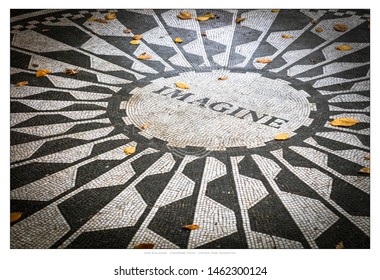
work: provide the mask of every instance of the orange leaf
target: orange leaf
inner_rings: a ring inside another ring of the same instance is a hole
[[[78,68],[76,69],[71,69],[67,68],[65,72],[66,74],[70,75],[74,75],[78,73],[79,72]]]
[[[359,121],[355,119],[351,118],[337,118],[339,119],[335,119],[329,123],[331,124],[329,125],[336,126],[349,127],[354,125],[358,123],[359,123]]]
[[[142,39],[142,35],[134,35],[133,38],[135,40],[141,40]]]
[[[144,60],[151,59],[153,57],[149,55],[145,52],[140,55],[136,57],[139,58],[137,59]]]
[[[341,242],[340,242],[336,245],[336,249],[345,249],[343,242],[342,240]]]
[[[370,174],[370,168],[368,167],[363,167],[365,168],[361,168],[359,171],[359,173]]]
[[[284,34],[283,36],[282,34],[282,38],[289,39],[289,38],[293,38],[293,36]]]
[[[112,20],[116,19],[116,14],[114,13],[109,13],[105,15],[105,19],[110,20]]]
[[[239,23],[247,19],[245,18],[238,18],[234,21],[237,23]]]
[[[255,62],[260,63],[268,63],[272,62],[272,59],[266,58],[260,58],[255,60],[257,61]]]
[[[286,133],[283,133],[275,135],[274,139],[277,140],[281,141],[286,140],[290,138],[290,135]]]
[[[179,82],[177,83],[174,84],[179,88],[184,89],[190,89],[190,86],[184,83]]]
[[[130,44],[135,45],[136,45],[140,44],[139,40],[132,40],[131,39]]]
[[[336,24],[334,27],[335,30],[340,32],[344,32],[348,30],[348,26],[344,24]]]
[[[176,16],[179,18],[185,20],[190,19],[192,18],[192,14],[188,12],[181,12]]]
[[[129,155],[135,153],[136,149],[136,147],[132,146],[128,146],[130,147],[126,147],[124,150],[125,154]]]
[[[191,225],[187,225],[183,226],[184,229],[193,230],[201,228],[200,227],[200,226],[193,224]]]
[[[148,243],[142,243],[140,244],[136,245],[135,244],[134,249],[153,249],[155,245],[156,244]]]
[[[28,81],[22,81],[15,84],[16,87],[20,87],[28,85]]]
[[[319,33],[320,33],[324,31],[323,28],[319,27],[314,30]]]
[[[143,124],[140,128],[143,130],[148,128],[149,126],[149,125],[145,123],[146,124]]]
[[[209,17],[205,16],[199,16],[201,17],[197,17],[196,20],[201,21],[206,21],[210,19]]]
[[[16,221],[20,219],[22,217],[23,213],[21,212],[11,212],[10,215],[10,221],[11,223]]]
[[[345,51],[352,50],[352,47],[348,45],[339,45],[341,46],[337,46],[334,48],[341,51]]]
[[[226,80],[229,78],[225,75],[221,76],[217,79],[220,80]]]
[[[36,73],[36,77],[39,77],[46,76],[46,75],[51,73],[51,71],[47,69],[43,69],[45,70],[37,70]]]

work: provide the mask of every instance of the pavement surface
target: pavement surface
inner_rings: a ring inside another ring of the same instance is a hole
[[[133,248],[140,244],[162,248],[370,248],[370,175],[358,171],[369,166],[370,128],[370,45],[369,10],[187,10],[194,18],[210,12],[217,17],[203,21],[178,19],[177,15],[183,10],[85,10],[11,10],[11,67],[10,74],[11,128],[11,213],[16,217],[11,224],[10,248]],[[330,121],[338,118],[353,118],[360,122],[350,127],[331,126]],[[289,135],[288,140],[276,141],[275,136],[284,133]],[[50,70],[46,76],[36,77],[37,70]],[[135,44],[131,44],[134,35],[143,35]],[[347,30],[335,30],[337,24],[346,25]],[[198,225],[199,229],[184,229],[185,225]],[[179,88],[176,83],[185,83],[189,88]],[[27,80],[27,86],[16,85]],[[124,151],[131,146],[131,155]],[[151,57],[139,60],[140,55]],[[340,51],[339,46],[350,46]],[[183,43],[174,42],[179,37]]]

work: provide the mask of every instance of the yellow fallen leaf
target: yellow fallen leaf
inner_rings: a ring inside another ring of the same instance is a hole
[[[135,45],[136,45],[140,44],[139,40],[132,40],[131,39],[130,44]]]
[[[208,12],[208,14],[207,12],[205,16],[210,18],[211,19],[217,18],[216,17],[216,15],[212,14],[214,13]]]
[[[239,23],[247,19],[245,18],[238,18],[234,21],[237,23]]]
[[[184,83],[178,82],[174,84],[179,88],[184,89],[190,89],[190,86]]]
[[[340,32],[344,32],[348,30],[348,26],[344,24],[336,24],[334,27],[335,30]]]
[[[272,59],[266,58],[260,58],[255,60],[257,61],[255,62],[260,63],[268,63],[272,62]]]
[[[124,150],[125,154],[129,155],[135,153],[136,149],[136,147],[132,146],[128,146],[130,147],[126,147]]]
[[[143,130],[148,128],[149,126],[149,125],[145,123],[146,124],[143,124],[140,128]]]
[[[340,242],[336,245],[336,249],[345,249],[343,242],[342,240],[341,242]]]
[[[178,37],[174,39],[174,42],[177,43],[182,43],[182,39]]]
[[[293,38],[293,36],[284,34],[283,36],[282,34],[282,38],[288,39],[289,38]]]
[[[123,32],[127,34],[131,32],[133,30],[126,28]]]
[[[225,75],[221,76],[217,79],[220,80],[226,80],[229,78]]]
[[[71,69],[67,68],[65,72],[66,74],[70,75],[74,75],[78,73],[79,72],[78,68],[76,69]]]
[[[352,50],[352,47],[348,45],[340,45],[338,46],[337,46],[334,48],[341,51],[345,51]]]
[[[272,9],[271,12],[274,13],[279,13],[280,11],[280,9]]]
[[[193,224],[189,225],[187,225],[183,226],[184,229],[193,230],[201,228],[200,227],[200,226]]]
[[[51,71],[47,69],[43,69],[45,70],[37,70],[36,73],[36,77],[39,77],[46,76],[46,75],[51,73]]]
[[[370,168],[368,167],[363,167],[365,168],[362,168],[359,170],[359,174],[360,173],[370,174]]]
[[[101,23],[107,23],[107,20],[99,18],[88,18],[87,21],[93,21]]]
[[[370,155],[368,155],[364,157],[364,159],[369,160],[370,160]]]
[[[138,35],[134,35],[133,38],[135,40],[141,40],[142,39],[142,35],[136,34]]]
[[[96,21],[98,19],[94,18],[90,17],[92,18],[88,18],[87,21]]]
[[[11,212],[10,215],[10,221],[11,223],[16,221],[20,219],[22,217],[23,213],[21,212]]]
[[[116,19],[116,14],[114,13],[109,13],[105,15],[105,19],[110,20],[112,20]]]
[[[156,244],[148,243],[140,243],[142,244],[138,244],[134,246],[134,249],[153,249],[155,245]]]
[[[201,17],[197,17],[196,20],[201,21],[206,21],[210,19],[209,17],[205,16],[199,16]]]
[[[145,52],[140,55],[136,57],[139,58],[137,59],[144,60],[151,59],[153,57],[149,55]]]
[[[22,81],[15,84],[16,87],[20,87],[28,85],[28,81]]]
[[[185,20],[190,19],[192,18],[192,14],[188,12],[181,12],[176,16],[179,18]]]
[[[314,30],[319,33],[320,33],[324,31],[323,28],[319,27]]]
[[[359,123],[359,121],[355,119],[351,118],[337,118],[339,119],[335,119],[329,123],[331,124],[329,125],[336,126],[349,127],[354,125],[358,123]]]
[[[274,136],[275,141],[276,140],[280,140],[280,141],[289,139],[290,137],[290,135],[286,133],[280,133],[282,134],[278,134]]]

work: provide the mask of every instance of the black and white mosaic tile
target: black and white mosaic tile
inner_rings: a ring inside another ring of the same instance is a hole
[[[346,248],[370,248],[370,176],[357,172],[370,164],[365,158],[370,152],[370,45],[369,10],[280,10],[279,14],[268,10],[187,10],[195,17],[211,12],[219,17],[202,22],[177,19],[178,10],[85,10],[49,10],[11,11],[11,121],[10,125],[11,141],[11,212],[23,212],[22,218],[11,224],[10,248],[132,248],[139,243],[154,243],[156,248],[252,248],[333,248],[341,241]],[[361,123],[349,128],[333,127],[328,122],[339,117],[357,118]],[[109,12],[115,12],[117,18],[104,23],[87,19],[102,18]],[[272,139],[278,133],[289,133],[291,138],[281,143]],[[36,69],[49,69],[52,73],[42,77],[35,77]],[[338,32],[332,27],[339,23],[348,25],[348,31]],[[143,35],[138,45],[129,44],[135,34]],[[123,150],[130,145],[137,148],[134,154],[126,155]],[[200,229],[189,231],[181,227],[190,224],[200,225]],[[66,68],[79,69],[77,75],[65,75]],[[140,60],[136,57],[145,52],[153,57],[149,60]],[[176,82],[188,83],[190,89],[177,89]],[[350,45],[352,50],[338,51],[335,46]],[[257,63],[258,58],[268,58],[273,61],[267,64]],[[27,86],[15,87],[19,81],[29,81]],[[173,42],[178,36],[184,41],[180,44]],[[237,24],[236,18],[246,18]],[[127,27],[132,33],[123,33]],[[224,74],[228,79],[218,80]]]

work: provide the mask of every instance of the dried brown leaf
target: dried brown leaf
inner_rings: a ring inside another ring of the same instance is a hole
[[[370,155],[369,154],[365,156],[364,159],[366,160],[370,160]]]
[[[76,75],[78,72],[79,74],[79,72],[78,68],[74,69],[71,69],[67,68],[65,72],[66,74],[71,75]]]
[[[336,249],[345,249],[343,242],[344,241],[340,241],[336,246]]]
[[[153,249],[155,245],[156,244],[148,243],[140,243],[142,244],[138,244],[134,246],[134,249]]]
[[[36,73],[36,77],[39,77],[46,76],[46,75],[51,73],[51,71],[47,69],[42,69],[44,70],[37,70]]]
[[[360,169],[359,172],[359,173],[370,174],[370,168],[368,167],[364,167]]]
[[[134,146],[129,146],[124,149],[125,154],[129,155],[135,153],[136,149],[136,147]]]
[[[20,87],[28,85],[28,81],[22,81],[15,84],[16,87]]]
[[[10,221],[11,223],[17,221],[22,217],[23,213],[21,212],[11,212],[10,215]]]
[[[282,134],[278,134],[274,136],[274,139],[277,140],[281,141],[286,140],[290,138],[290,135],[286,133],[280,133]]]
[[[340,45],[338,46],[337,46],[334,48],[341,51],[345,51],[352,50],[352,47],[348,45]]]
[[[126,35],[127,34],[129,33],[133,30],[127,28],[123,31]]]
[[[39,64],[32,64],[32,67],[39,67]]]
[[[174,42],[177,43],[182,43],[183,42],[181,38],[178,37],[174,39]]]
[[[320,33],[324,31],[323,28],[319,27],[314,30],[319,33]]]
[[[187,225],[183,226],[184,229],[193,230],[201,228],[200,227],[200,226],[193,224],[189,225]]]
[[[245,18],[238,18],[234,21],[237,23],[239,23],[247,19]]]
[[[358,120],[351,118],[337,118],[339,119],[335,119],[329,123],[331,124],[329,125],[336,126],[349,127],[354,125],[360,122]]]
[[[206,32],[201,32],[201,36],[207,36]]]
[[[283,36],[282,34],[282,38],[289,39],[289,38],[293,38],[293,36],[284,34]]]
[[[226,80],[229,78],[225,75],[221,76],[217,79],[220,80]]]
[[[139,40],[132,40],[131,39],[130,44],[135,45],[136,45],[140,44]]]
[[[313,24],[317,24],[318,21],[315,19],[314,19],[310,22]]]
[[[339,32],[344,32],[348,30],[348,26],[344,24],[336,24],[334,27],[335,30]]]
[[[105,15],[105,19],[108,20],[112,20],[116,19],[116,14],[114,13],[109,13]]]
[[[268,63],[272,62],[272,59],[266,58],[260,58],[255,60],[257,61],[255,62],[260,63]]]
[[[190,89],[190,86],[186,84],[181,82],[178,82],[174,84],[179,88],[184,89]]]

